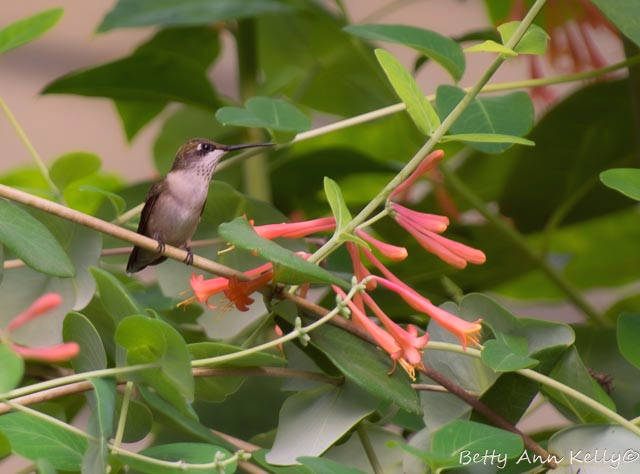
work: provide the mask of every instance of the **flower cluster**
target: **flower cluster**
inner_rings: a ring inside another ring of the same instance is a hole
[[[34,319],[44,314],[57,307],[61,304],[62,300],[61,296],[56,293],[47,293],[35,300],[25,311],[14,317],[11,321],[2,337],[3,342],[7,343],[13,351],[26,360],[34,360],[55,363],[69,360],[76,356],[79,352],[79,345],[74,342],[65,343],[47,347],[32,348],[17,344],[12,342],[10,338],[11,333]]]
[[[436,306],[395,276],[375,255],[371,249],[392,261],[403,261],[408,255],[407,249],[381,241],[362,229],[358,229],[354,232],[363,242],[350,241],[345,244],[351,259],[357,281],[367,279],[366,292],[357,294],[347,304],[350,309],[354,323],[369,333],[379,346],[388,353],[395,364],[399,363],[411,377],[415,379],[415,369],[422,370],[422,351],[429,339],[428,333],[421,333],[413,324],[403,328],[392,320],[376,303],[370,293],[380,286],[397,294],[413,309],[428,316],[457,336],[465,349],[470,342],[477,344],[481,328],[480,321],[468,322]],[[455,267],[464,268],[468,263],[481,264],[487,259],[483,252],[442,236],[450,222],[447,217],[414,211],[396,202],[420,177],[434,168],[444,155],[439,149],[427,156],[413,173],[390,194],[386,207],[387,214],[412,235],[423,248]],[[195,295],[181,304],[187,304],[196,300],[205,304],[214,295],[222,293],[227,301],[220,306],[209,305],[214,308],[223,309],[234,305],[238,310],[246,311],[253,300],[250,295],[273,280],[273,266],[268,263],[246,272],[247,281],[221,277],[206,280],[200,275],[192,275],[190,283]],[[335,218],[327,217],[307,221],[253,226],[254,231],[264,238],[301,238],[320,232],[334,231],[336,226]],[[332,287],[341,298],[347,297],[341,288]],[[380,325],[367,315],[367,311],[371,311]],[[383,275],[374,275],[368,267],[372,267]]]

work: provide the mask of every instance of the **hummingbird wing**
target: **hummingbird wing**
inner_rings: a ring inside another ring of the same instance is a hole
[[[158,264],[166,260],[166,257],[158,256],[157,253],[142,249],[138,246],[134,246],[129,258],[126,269],[127,273],[135,273],[145,268],[146,266]],[[163,187],[163,181],[154,184],[148,192],[139,223],[137,233],[154,238],[149,234],[148,227],[149,218]]]

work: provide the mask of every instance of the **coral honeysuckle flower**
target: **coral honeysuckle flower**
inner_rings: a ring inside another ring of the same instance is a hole
[[[431,170],[441,161],[444,156],[444,151],[440,150],[435,150],[422,160],[422,161],[409,177],[393,190],[389,196],[389,199],[405,193],[407,189],[411,187],[415,182],[418,179],[423,175]]]
[[[247,276],[256,278],[246,281],[240,281],[235,277],[228,279],[224,277],[218,277],[205,280],[203,276],[193,273],[190,280],[190,285],[195,295],[179,303],[179,306],[187,305],[197,300],[201,303],[205,303],[215,310],[218,306],[209,304],[208,301],[212,296],[223,293],[227,300],[226,304],[222,305],[223,310],[233,304],[239,311],[248,311],[248,305],[254,302],[250,295],[267,284],[273,277],[273,267],[271,263],[267,263],[243,273]]]
[[[405,259],[408,255],[406,248],[397,246],[383,242],[373,237],[367,233],[359,229],[355,231],[357,235],[377,249],[380,253],[391,260],[396,261],[401,261]]]
[[[15,344],[11,344],[11,349],[24,359],[52,363],[68,361],[78,355],[80,349],[78,344],[73,342],[46,347],[30,348]]]
[[[325,217],[306,221],[263,225],[257,226],[252,226],[255,232],[262,237],[268,239],[281,238],[300,238],[315,233],[335,230],[336,224],[335,217]]]
[[[394,203],[392,208],[393,212],[393,216],[397,223],[411,234],[425,250],[436,255],[444,261],[453,266],[459,268],[465,268],[468,263],[481,264],[487,260],[485,254],[481,251],[446,238],[436,233],[433,229],[436,224],[437,220],[433,219],[433,215],[423,214],[423,219],[421,220],[416,217],[416,211],[412,211]],[[444,220],[440,220],[441,225],[444,224]],[[435,216],[445,218],[441,216]]]
[[[9,344],[12,350],[24,359],[46,362],[60,362],[69,360],[78,355],[80,348],[78,344],[74,342],[70,342],[47,347],[31,348],[11,342],[10,339],[10,333],[38,317],[59,306],[62,302],[62,297],[56,293],[47,293],[37,299],[24,311],[12,319],[7,328],[7,334],[3,337]]]
[[[376,342],[376,344],[388,353],[395,364],[389,374],[390,375],[395,371],[396,363],[400,363],[402,367],[413,380],[415,380],[415,368],[422,369],[423,367],[420,351],[414,346],[411,338],[417,334],[415,327],[406,331],[396,325],[393,321],[389,320],[394,327],[394,331],[401,339],[405,347],[396,338],[392,333],[386,331],[372,321],[354,301],[349,301],[347,304],[351,311],[353,321],[369,333]],[[339,287],[333,286],[334,291],[344,299],[346,295]],[[426,335],[421,338],[414,338],[425,342],[420,347],[424,347],[429,337]]]
[[[10,333],[28,322],[59,306],[62,302],[62,297],[56,293],[48,293],[41,296],[37,299],[24,311],[12,319],[7,328]]]
[[[415,366],[421,365],[422,355],[421,349],[426,345],[430,336],[426,333],[421,336],[418,336],[417,328],[413,325],[408,325],[406,330],[402,328],[386,315],[369,294],[364,293],[362,296],[366,305],[370,308],[401,348],[403,353],[403,357],[410,365]]]
[[[377,276],[372,276],[382,285],[398,294],[412,307],[416,310],[428,315],[444,328],[454,334],[460,341],[465,350],[469,342],[478,345],[479,341],[479,334],[482,328],[481,323],[481,319],[471,322],[466,321],[432,304],[431,301],[421,295],[411,288],[404,284],[400,284]]]

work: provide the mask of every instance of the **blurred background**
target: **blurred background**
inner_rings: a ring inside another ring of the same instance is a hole
[[[52,30],[36,41],[0,56],[0,93],[45,161],[49,161],[64,153],[77,150],[90,151],[100,156],[106,168],[133,180],[152,177],[154,172],[150,156],[151,147],[162,119],[156,120],[128,145],[112,102],[106,99],[56,95],[39,96],[39,92],[50,82],[69,72],[101,64],[128,55],[140,41],[153,35],[153,28],[121,29],[100,34],[94,32],[104,16],[117,2],[111,0],[93,0],[89,2],[43,0],[36,2],[3,2],[0,6],[0,27],[52,7],[65,7],[64,17]],[[387,0],[344,0],[353,22],[374,22],[416,25],[447,35],[457,36],[490,25],[483,0],[428,0],[399,2]],[[223,55],[209,72],[219,93],[237,98],[234,42],[224,36]],[[30,164],[30,156],[4,117],[0,121],[0,140],[3,150],[0,162],[0,173],[21,163]],[[425,93],[432,93],[438,84],[451,82],[449,76],[440,68],[427,66],[420,71],[418,80]],[[494,82],[526,78],[526,64],[511,62],[500,70]],[[476,78],[475,73],[491,59],[489,54],[471,54],[462,86],[466,86]],[[402,45],[385,44],[386,48],[409,64],[414,54]]]

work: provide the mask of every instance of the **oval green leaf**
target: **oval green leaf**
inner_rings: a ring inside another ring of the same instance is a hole
[[[342,29],[349,33],[370,40],[383,41],[402,44],[416,50],[440,64],[452,77],[456,82],[460,80],[465,70],[465,58],[461,48],[458,43],[451,39],[429,30],[407,25],[363,24],[350,25]]]
[[[201,66],[188,58],[155,50],[137,53],[128,57],[93,68],[77,72],[73,72],[50,83],[43,89],[42,94],[73,94],[94,97],[105,97],[113,99],[145,101],[170,101],[186,103],[215,110],[219,105],[213,88]]]
[[[523,54],[542,55],[546,53],[549,37],[549,36],[543,29],[532,23],[514,49],[516,53]],[[520,24],[519,20],[511,22],[504,23],[497,27],[498,31],[500,34],[503,44],[507,43]]]
[[[617,338],[620,351],[627,360],[640,369],[640,313],[622,312],[617,320]]]
[[[431,104],[419,88],[412,76],[396,58],[385,50],[377,49],[375,53],[378,60],[394,89],[396,93],[407,107],[407,111],[420,131],[426,135],[430,135],[440,124],[440,118]]]
[[[28,213],[0,198],[0,242],[28,265],[35,270],[48,275],[59,277],[74,277],[75,269],[69,257],[60,244],[53,235],[43,224]]]
[[[610,188],[616,190],[632,199],[640,201],[640,169],[628,168],[621,168],[617,169],[612,169],[605,171],[600,174],[600,178],[601,182]]]
[[[356,424],[375,410],[378,403],[376,399],[350,382],[339,387],[331,386],[323,386],[317,389],[297,393],[285,400],[280,411],[278,427],[272,449],[266,454],[266,461],[272,464],[281,465],[297,464],[297,458],[301,456],[319,456],[344,435]],[[319,420],[324,420],[314,429],[308,429]]]
[[[222,107],[216,113],[216,119],[225,125],[231,125],[247,127],[256,127],[269,129],[271,131],[300,132],[308,130],[311,125],[310,119],[292,104],[283,100],[264,97],[254,97],[246,101],[245,108],[233,107]]]
[[[116,329],[115,338],[118,344],[126,350],[126,361],[127,365],[146,364],[158,364],[157,368],[142,371],[135,375],[137,379],[154,388],[157,393],[176,407],[185,408],[185,400],[190,403],[193,399],[194,389],[194,382],[190,364],[191,358],[185,342],[179,332],[170,325],[160,320],[155,320],[142,316],[131,316],[122,320]]]
[[[485,342],[481,355],[484,363],[496,372],[509,372],[536,366],[539,362],[535,359],[531,358],[524,354],[517,353],[501,341],[495,340],[490,340]]]
[[[471,134],[471,138],[475,137],[476,141],[469,140],[469,146],[485,153],[499,153],[512,146],[513,140],[505,138],[508,136],[521,137],[529,132],[533,126],[534,116],[534,110],[530,97],[524,92],[516,92],[498,96],[475,98],[451,127],[449,131],[452,135]],[[443,120],[453,110],[466,94],[463,90],[454,86],[443,85],[438,87],[436,95],[436,107]],[[499,142],[486,143],[478,141],[491,138],[485,135],[494,135]],[[529,144],[526,140],[523,144]]]
[[[62,16],[65,11],[61,8],[53,8],[18,21],[0,30],[0,54],[34,40],[41,36],[56,24]]]
[[[69,184],[74,181],[86,177],[95,173],[101,168],[101,161],[99,157],[93,153],[83,152],[73,152],[61,156],[54,161],[50,167],[49,171],[50,177],[55,184],[62,190]]]
[[[24,371],[24,360],[17,354],[6,344],[0,344],[0,367],[3,367],[0,371],[0,395],[8,392],[17,386],[21,381]]]
[[[74,369],[78,373],[104,369],[107,367],[107,359],[103,344],[99,334],[95,327],[87,317],[80,313],[72,312],[65,317],[63,324],[63,338],[65,342],[76,342],[80,347],[80,353],[71,362]]]
[[[535,142],[521,137],[511,135],[487,133],[467,133],[465,134],[452,134],[443,136],[440,141],[442,142],[459,141],[467,143],[500,143],[517,144],[527,146],[535,146]]]
[[[270,13],[284,13],[293,10],[293,7],[282,1],[274,0],[244,0],[240,3],[236,0],[182,0],[178,2],[171,0],[119,0],[115,7],[108,13],[99,26],[97,32],[103,32],[118,28],[129,28],[147,26],[209,25],[221,21],[245,18]]]
[[[34,461],[41,458],[47,459],[55,469],[66,471],[79,471],[81,466],[83,457],[87,447],[87,439],[82,435],[51,422],[27,413],[15,412],[0,416],[0,430],[8,439],[14,452],[27,459]]]
[[[122,284],[115,276],[106,271],[96,267],[91,267],[90,271],[94,278],[97,285],[100,296],[106,311],[112,318],[117,325],[125,317],[143,313],[141,309]]]

